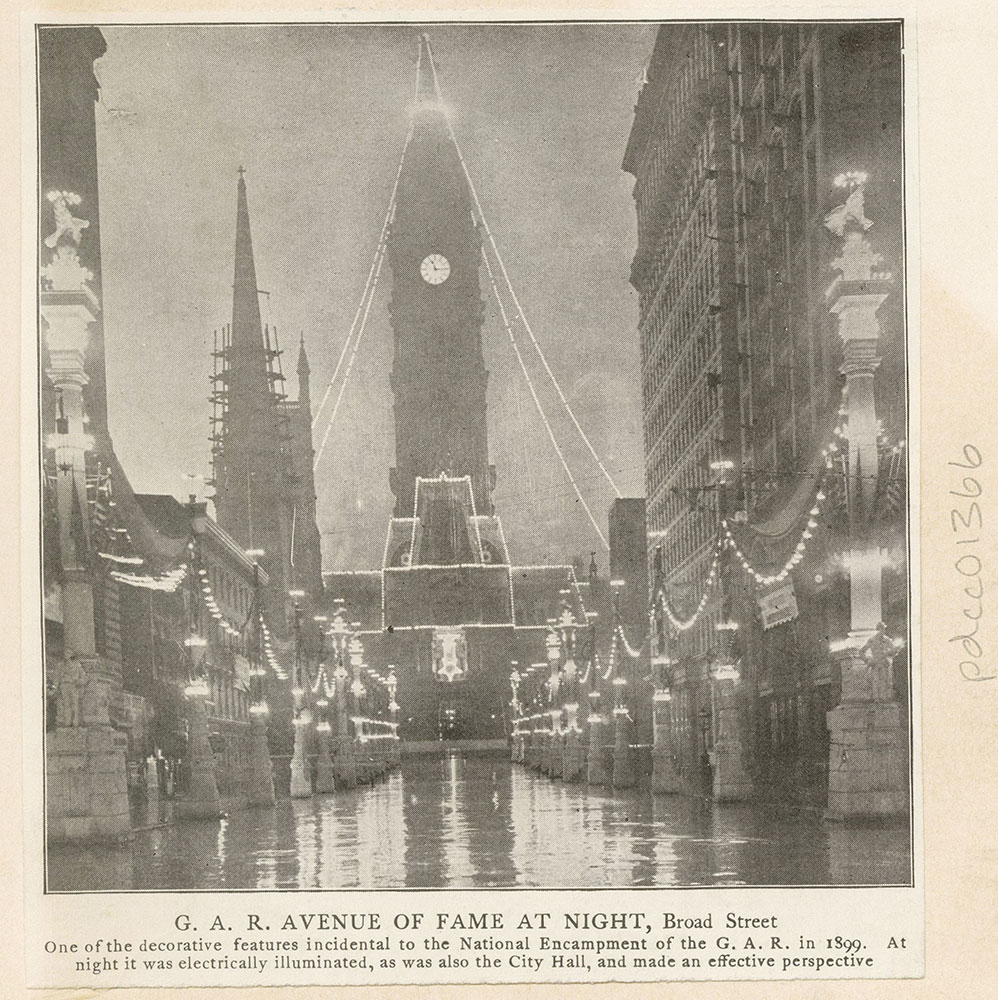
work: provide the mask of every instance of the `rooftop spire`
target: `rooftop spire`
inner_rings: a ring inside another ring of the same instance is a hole
[[[428,35],[424,33],[420,35],[419,44],[416,99],[417,108],[422,108],[427,105],[435,107],[440,103],[436,91],[434,70]]]
[[[305,347],[303,332],[300,337],[299,352],[297,362],[297,371],[299,391],[299,401],[310,422],[311,418],[310,407],[310,388],[309,384],[310,368]]]
[[[297,372],[300,379],[303,374],[307,377],[310,371],[305,345],[303,332],[300,337],[299,353],[297,363]]]
[[[233,292],[232,343],[235,351],[240,352],[247,350],[260,351],[262,347],[262,329],[245,182],[244,177],[245,169],[240,166],[238,170],[236,235]]]

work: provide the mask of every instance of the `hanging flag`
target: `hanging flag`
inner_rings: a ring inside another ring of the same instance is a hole
[[[757,592],[757,599],[760,607],[762,624],[764,629],[769,629],[793,620],[798,617],[798,607],[792,581],[789,577],[779,583],[759,588]]]

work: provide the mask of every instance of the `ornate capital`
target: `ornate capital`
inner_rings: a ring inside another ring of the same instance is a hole
[[[43,289],[47,291],[79,291],[85,289],[94,276],[92,272],[81,264],[75,248],[64,243],[57,248],[49,263],[41,267],[40,271],[42,278]]]

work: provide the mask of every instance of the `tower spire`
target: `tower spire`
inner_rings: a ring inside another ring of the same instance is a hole
[[[419,39],[419,47],[417,63],[417,75],[416,102],[417,110],[438,105],[438,100],[435,83],[435,77],[428,35],[421,32]]]
[[[236,353],[250,352],[258,353],[263,345],[262,328],[245,179],[245,170],[241,165],[238,169],[235,257],[233,289],[232,345]]]
[[[273,610],[283,616],[283,600],[287,578],[289,504],[283,474],[285,453],[279,424],[281,415],[272,382],[272,357],[265,342],[259,302],[244,169],[238,168],[236,225],[231,336],[224,350],[225,360],[223,379],[225,404],[215,485],[215,502],[218,524],[246,548],[263,549],[265,554],[262,561],[272,581]]]
[[[302,410],[309,416],[309,427],[311,426],[310,401],[310,367],[306,351],[303,332],[300,336],[299,352],[297,362],[297,371],[299,390],[299,399]]]

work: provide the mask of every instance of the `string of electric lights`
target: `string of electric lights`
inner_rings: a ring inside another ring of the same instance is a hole
[[[491,287],[497,301],[504,326],[532,398],[557,455],[578,499],[582,506],[603,546],[609,553],[609,545],[598,523],[580,490],[546,415],[526,366],[513,332],[511,323],[497,288],[495,277],[490,262],[483,246],[481,252]]]
[[[317,468],[332,429],[365,327],[380,275],[385,255],[387,233],[395,213],[397,192],[403,167],[413,132],[414,124],[410,123],[391,191],[388,206],[362,295],[332,376],[312,421],[312,429],[316,425],[333,387],[362,312],[363,316],[333,409],[319,448],[313,462],[313,471]]]

